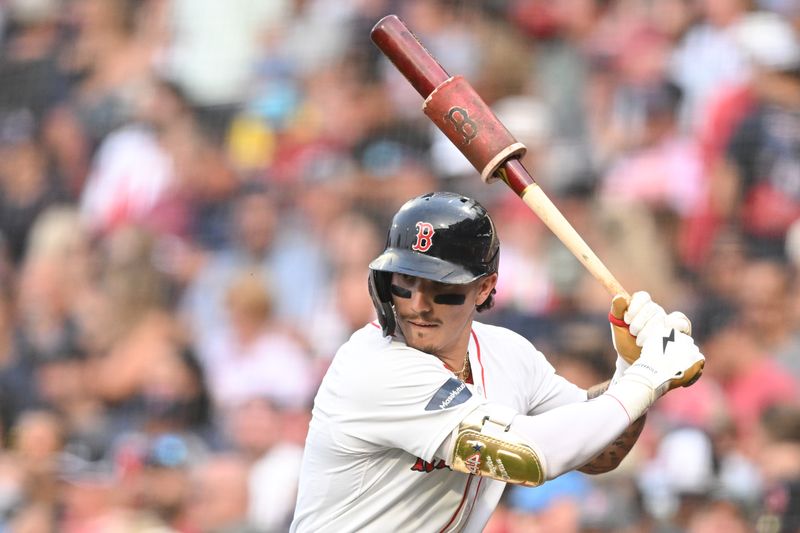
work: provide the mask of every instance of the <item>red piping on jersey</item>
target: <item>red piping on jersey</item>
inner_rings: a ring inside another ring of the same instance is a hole
[[[468,521],[471,514],[474,510],[477,503],[478,495],[479,497],[482,482],[484,478],[479,476],[478,480],[478,484],[475,491],[475,499],[472,506],[469,511],[465,517],[465,521]]]
[[[608,394],[611,398],[618,402],[621,407],[626,414],[629,420],[629,423],[633,424],[633,421],[627,409],[623,403],[617,398],[612,394]]]
[[[380,325],[375,321],[369,323],[379,329],[382,329]]]
[[[484,396],[487,396],[486,389],[484,373],[484,366],[481,360],[481,351],[480,344],[478,340],[477,336],[474,330],[471,330],[471,333],[476,346],[477,352],[477,357],[481,367],[481,381],[482,383]]]
[[[440,533],[446,530],[453,523],[468,497],[470,486],[474,475],[469,475],[462,499],[453,515],[446,525],[440,530]],[[477,353],[476,353],[481,369],[481,381],[484,391],[484,396],[486,393],[485,379],[480,346],[475,330],[471,330],[471,333],[476,346]],[[464,518],[468,521],[469,516],[474,509],[477,502],[483,478],[479,476],[478,480],[478,484],[475,491],[475,499],[469,513]]]
[[[449,521],[447,523],[440,531],[440,533],[445,532],[449,526],[453,523],[465,502],[466,501],[471,483],[474,476],[469,474],[462,498],[456,510]]]

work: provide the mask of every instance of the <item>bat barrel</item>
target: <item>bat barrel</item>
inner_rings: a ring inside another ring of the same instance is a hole
[[[518,158],[524,151],[524,145],[517,143],[488,107],[463,78],[450,76],[395,14],[380,19],[371,32],[371,39],[426,101],[423,110],[475,167],[487,183],[497,178],[502,179],[551,230],[584,265],[593,276],[601,282],[612,295],[627,293],[531,177]]]
[[[375,24],[370,35],[372,40],[378,47],[392,62],[423,98],[427,98],[440,84],[447,80],[450,76],[423,46],[401,20],[395,15],[387,15]]]

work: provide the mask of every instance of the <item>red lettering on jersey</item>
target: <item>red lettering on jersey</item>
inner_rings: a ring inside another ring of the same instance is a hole
[[[416,458],[415,464],[411,468],[412,471],[422,472],[429,473],[435,470],[449,468],[443,459],[439,459],[438,462],[435,459],[434,462],[428,462],[420,458]]]
[[[416,235],[417,239],[411,248],[416,251],[422,252],[426,252],[432,247],[432,239],[435,232],[431,223],[421,222],[416,222],[417,233]]]
[[[415,463],[411,468],[412,471],[422,472],[429,471],[431,470],[426,470],[426,467],[430,464],[420,458],[416,458],[416,462]]]

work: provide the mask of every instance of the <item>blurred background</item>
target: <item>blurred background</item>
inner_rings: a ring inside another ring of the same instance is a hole
[[[479,320],[511,327],[533,341],[562,374],[585,387],[611,377],[614,358],[607,318],[610,296],[504,185],[487,185],[421,112],[422,100],[369,41],[370,28],[387,13],[397,13],[448,71],[466,77],[527,149],[524,165],[629,291],[646,290],[669,310],[685,310],[708,363],[697,385],[670,393],[650,412],[644,434],[618,470],[602,476],[565,475],[536,489],[509,488],[488,532],[787,532],[800,530],[800,47],[800,0],[0,0],[0,532],[286,532],[292,515],[300,457],[315,390],[338,346],[375,315],[366,288],[368,262],[382,250],[390,216],[407,198],[435,189],[475,196],[494,215],[502,245],[497,305]]]

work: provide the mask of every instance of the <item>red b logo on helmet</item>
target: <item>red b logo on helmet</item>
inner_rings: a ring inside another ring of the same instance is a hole
[[[416,222],[417,233],[416,236],[417,237],[416,241],[411,248],[416,251],[422,252],[426,252],[432,247],[432,239],[435,232],[431,223],[423,222]]]

